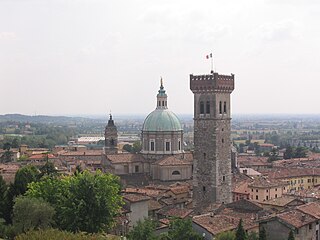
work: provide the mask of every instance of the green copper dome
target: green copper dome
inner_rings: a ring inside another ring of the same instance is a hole
[[[177,116],[172,112],[167,109],[156,109],[147,116],[144,122],[143,126],[142,131],[179,131],[183,130],[181,126],[180,122]]]

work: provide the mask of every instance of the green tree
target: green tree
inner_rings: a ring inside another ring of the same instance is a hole
[[[27,187],[29,183],[33,182],[38,181],[39,177],[39,171],[35,166],[31,165],[27,165],[27,166],[20,168],[17,172],[15,176],[14,185],[17,195],[23,194],[27,191]]]
[[[15,229],[18,233],[26,232],[30,230],[47,228],[51,226],[53,222],[53,218],[55,211],[53,207],[48,203],[41,199],[27,197],[23,196],[20,196],[15,199],[15,203],[13,209],[13,225]]]
[[[130,144],[126,144],[123,146],[123,150],[124,150],[128,152],[132,152],[132,146]]]
[[[41,166],[39,170],[40,170],[39,178],[40,176],[40,178],[46,175],[48,176],[52,175],[54,176],[58,174],[58,172],[53,163],[49,161],[48,160],[48,155],[46,155],[46,163],[42,166]]]
[[[231,231],[226,231],[228,232],[223,232],[217,235],[215,239],[218,240],[235,240],[235,232]]]
[[[307,148],[303,147],[297,147],[295,150],[295,152],[294,157],[297,158],[303,158],[307,157]]]
[[[91,233],[109,229],[114,222],[114,218],[118,213],[122,204],[122,198],[120,194],[119,178],[111,174],[104,174],[99,171],[93,174],[87,171],[85,171],[76,175],[68,176],[60,178],[46,177],[39,182],[34,182],[30,184],[27,192],[27,196],[41,198],[50,203],[55,208],[56,212],[55,219],[56,223],[61,229],[75,232],[78,231],[83,231]]]
[[[135,141],[133,144],[132,148],[132,152],[135,153],[137,153],[141,151],[142,147],[142,146],[140,141]]]
[[[286,150],[284,154],[284,159],[290,159],[294,157],[295,153],[294,148],[289,145],[286,147]]]
[[[170,221],[168,234],[169,238],[169,239],[182,240],[200,240],[203,238],[195,232],[192,228],[192,223],[191,219],[183,219],[177,218]]]
[[[13,161],[13,152],[9,150],[6,150],[2,155],[0,158],[0,162],[3,163],[5,163]]]
[[[236,233],[236,237],[235,240],[245,240],[249,239],[247,237],[247,235],[243,227],[243,223],[242,219],[240,219],[237,229]]]
[[[7,186],[6,183],[1,175],[0,176],[0,219],[4,217],[5,201],[5,194],[7,190]]]
[[[257,232],[249,232],[248,235],[248,240],[259,240],[259,236]]]
[[[288,240],[294,240],[295,239],[294,236],[292,229],[289,233],[288,238]]]
[[[268,162],[272,162],[277,160],[278,158],[278,152],[276,148],[273,148],[270,153],[268,158]]]
[[[78,233],[74,233],[63,231],[56,229],[45,229],[43,230],[39,230],[37,231],[33,230],[26,233],[21,234],[16,237],[15,236],[15,240],[44,240],[42,239],[49,240],[101,240],[120,240],[120,238],[116,236],[105,236],[101,234],[94,234]]]
[[[5,195],[5,199],[3,213],[3,217],[8,225],[12,223],[12,211],[14,203],[14,199],[17,195],[16,190],[14,186],[15,185],[11,183],[8,187],[6,192]]]
[[[37,168],[31,165],[30,165],[23,167],[18,170],[15,176],[14,184],[10,184],[5,195],[4,219],[6,220],[7,224],[11,224],[12,220],[12,213],[14,202],[14,200],[16,196],[24,194],[26,192],[28,184],[30,183],[38,180],[39,172]]]
[[[259,234],[259,240],[267,240],[266,231],[264,227],[262,227],[261,229],[260,227]]]
[[[132,230],[128,233],[127,238],[129,240],[157,240],[158,238],[155,234],[156,222],[150,219],[146,219],[143,221],[138,221],[136,226],[134,226]]]

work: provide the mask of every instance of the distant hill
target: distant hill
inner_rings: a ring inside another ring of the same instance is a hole
[[[82,117],[74,117],[58,116],[54,116],[38,115],[34,116],[18,114],[6,114],[4,115],[0,115],[0,122],[4,122],[9,121],[18,122],[39,123],[61,123],[68,124],[78,122],[76,123],[83,122],[92,122],[96,120]]]

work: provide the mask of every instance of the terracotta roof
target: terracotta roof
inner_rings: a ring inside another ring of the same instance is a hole
[[[253,182],[249,183],[248,186],[248,187],[263,188],[275,187],[279,187],[283,186],[288,185],[288,184],[282,181],[276,180],[275,179],[271,179],[264,177],[258,177],[254,179]]]
[[[82,151],[64,151],[59,152],[60,156],[89,156],[98,156],[102,155],[102,150],[86,150]]]
[[[185,193],[189,193],[189,191],[190,191],[188,186],[178,186],[170,188],[170,191],[174,194],[176,195]]]
[[[123,198],[126,200],[133,203],[134,202],[147,201],[151,199],[147,196],[146,196],[139,194],[125,194],[124,193]]]
[[[185,165],[192,165],[192,162],[182,159],[180,159],[174,156],[171,155],[169,156],[159,160],[154,163],[155,164],[162,166],[168,166]]]
[[[297,207],[298,210],[306,214],[308,214],[318,219],[320,219],[320,203],[318,202],[312,202],[305,204]]]
[[[290,211],[282,213],[277,215],[277,218],[297,228],[299,228],[303,226],[311,223],[317,221],[317,219],[309,215],[295,209]]]
[[[271,199],[266,201],[261,202],[259,201],[260,204],[265,205],[271,205],[283,207],[287,205],[295,200],[297,200],[297,198],[295,197],[290,196],[286,195],[282,195],[282,197],[276,198]],[[300,203],[303,204],[303,203],[304,202]]]
[[[162,208],[163,206],[157,201],[151,199],[148,203],[148,209],[149,211],[158,210]]]
[[[113,154],[107,155],[107,158],[113,163],[123,163],[138,162],[142,162],[144,160],[142,156],[139,154],[123,153],[121,154]]]
[[[155,197],[153,198],[160,197],[158,196],[164,192],[163,190],[159,190],[144,188],[128,188],[124,189],[124,192],[127,193],[135,193],[144,194],[150,197]]]
[[[182,219],[188,216],[192,213],[193,210],[192,209],[188,209],[172,208],[168,209],[162,208],[158,213],[167,217],[175,217],[182,218]]]
[[[27,159],[30,160],[46,160],[47,156],[49,158],[47,159],[52,159],[57,158],[52,154],[36,154],[31,156]]]
[[[235,193],[246,194],[250,194],[249,192],[248,185],[248,181],[244,181],[237,183],[233,184],[233,187],[232,192]]]
[[[205,229],[209,232],[214,235],[216,235],[222,232],[228,231],[236,229],[238,224],[240,220],[242,217],[244,229],[246,230],[258,227],[258,223],[255,220],[255,218],[253,214],[234,212],[233,211],[229,209],[225,209],[221,214],[215,215],[212,213],[196,216],[193,217],[193,222],[197,224]]]
[[[269,178],[275,179],[279,179],[295,177],[308,176],[320,176],[320,168],[277,168],[277,169],[270,171],[266,171],[264,174],[268,175]]]

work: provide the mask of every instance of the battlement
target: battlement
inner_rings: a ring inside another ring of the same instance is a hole
[[[214,74],[204,75],[196,75],[190,74],[190,88],[192,92],[211,91],[216,91],[229,92],[231,93],[234,89],[234,74],[228,75],[220,75],[217,73],[212,73]]]

